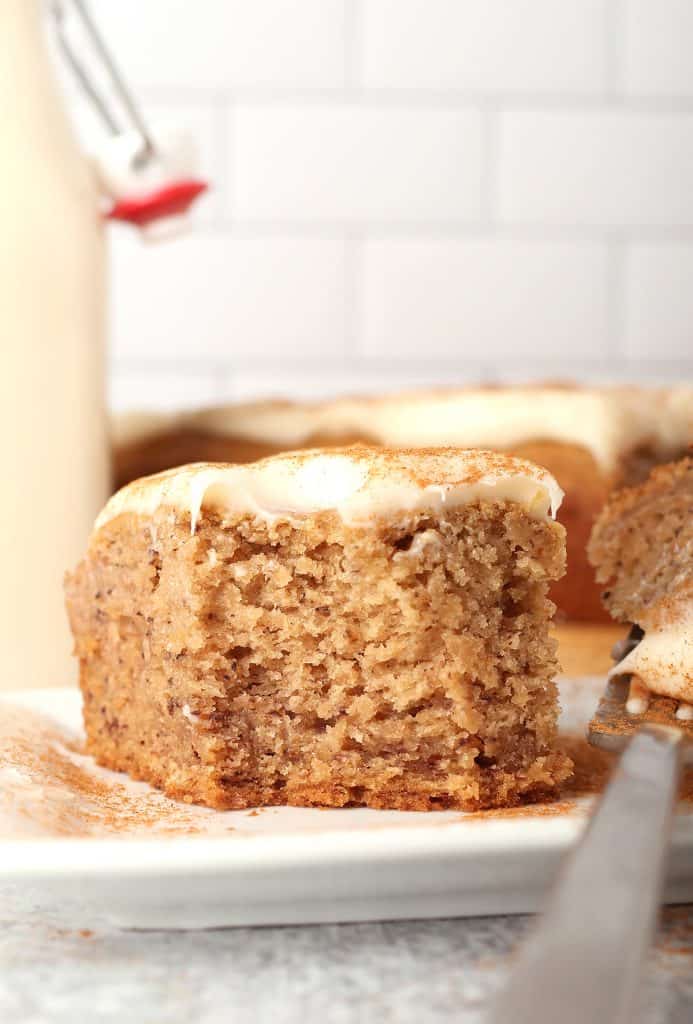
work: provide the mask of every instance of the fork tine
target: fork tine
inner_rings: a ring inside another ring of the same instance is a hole
[[[628,741],[636,730],[639,724],[626,710],[626,703],[628,699],[630,681],[628,675],[608,679],[604,693],[600,700],[596,711],[588,727],[588,740],[592,745],[613,752],[621,752],[626,746]]]
[[[674,716],[675,701],[668,699],[655,698],[652,707],[642,714],[631,714],[625,709],[629,695],[630,675],[625,674],[620,676],[616,676],[607,681],[606,686],[595,713],[587,728],[587,739],[591,745],[612,752],[622,752],[636,732],[644,725],[655,725],[675,730],[684,740],[682,760],[685,765],[693,765],[693,722],[677,721]]]

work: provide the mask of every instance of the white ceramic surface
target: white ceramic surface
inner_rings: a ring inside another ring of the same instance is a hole
[[[19,886],[78,920],[96,916],[122,926],[188,928],[257,924],[277,924],[463,916],[537,911],[562,858],[584,826],[590,801],[585,798],[558,815],[537,814],[503,817],[464,815],[457,812],[409,813],[360,809],[332,810],[285,808],[220,813],[201,808],[183,808],[194,821],[195,835],[151,833],[99,835],[88,838],[58,838],[49,834],[18,838],[0,814],[0,887]],[[693,901],[693,805],[686,804],[677,817],[668,874],[667,901]],[[39,712],[76,733],[80,729],[80,696],[71,689],[2,694],[2,702]],[[571,732],[585,722],[602,682],[588,679],[563,682],[564,727]],[[151,799],[149,787],[91,766],[81,758],[98,777]],[[12,769],[0,781],[2,787],[12,787]]]

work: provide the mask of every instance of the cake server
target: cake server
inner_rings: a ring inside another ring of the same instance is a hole
[[[682,763],[693,760],[693,729],[650,723],[639,728],[625,709],[628,692],[628,678],[610,680],[587,733],[591,744],[612,751],[624,751],[611,781],[577,847],[563,867],[542,918],[521,949],[507,985],[494,1006],[489,1020],[493,1024],[590,1024],[598,1020],[615,1024],[632,1020],[640,986],[641,972],[654,932]]]

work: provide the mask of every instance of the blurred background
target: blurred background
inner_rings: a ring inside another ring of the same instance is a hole
[[[663,382],[692,376],[693,360],[693,5],[689,0],[199,0],[93,0],[90,8],[148,116],[188,125],[199,143],[202,171],[214,187],[196,208],[194,233],[179,240],[149,246],[128,226],[111,227],[111,405],[117,409],[181,407],[268,394],[307,396],[469,381],[569,377],[585,380]],[[70,108],[85,142],[104,132],[69,81]]]

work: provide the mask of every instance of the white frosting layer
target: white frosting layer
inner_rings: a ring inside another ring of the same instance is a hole
[[[646,391],[634,389],[593,389],[549,387],[525,387],[391,396],[375,399],[344,399],[318,404],[266,403],[222,407],[183,417],[183,423],[222,436],[236,436],[297,447],[313,436],[364,435],[388,446],[439,445],[502,448],[529,441],[548,440],[581,445],[588,450],[606,472],[616,467],[620,456],[644,442],[652,443],[664,456],[677,451],[693,437],[693,389],[684,388],[673,391]]]
[[[115,441],[122,443],[147,435],[176,426],[224,436],[234,436],[287,447],[300,446],[313,437],[363,436],[389,446],[459,445],[465,447],[508,448],[528,441],[547,440],[577,444],[587,449],[605,472],[614,469],[623,454],[643,443],[653,444],[662,458],[675,453],[693,439],[693,388],[663,390],[539,387],[485,388],[337,400],[318,403],[260,402],[215,408],[173,417],[150,417],[137,422],[127,417],[114,420]]]
[[[680,618],[664,627],[648,629],[640,642],[624,659],[611,669],[609,677],[631,674],[638,677],[647,689],[654,693],[689,702],[693,700],[693,607],[688,603],[681,611]]]
[[[244,465],[195,464],[132,482],[112,497],[96,521],[96,530],[125,511],[151,515],[159,507],[167,504],[190,514],[193,532],[203,510],[213,508],[239,514],[250,513],[267,519],[298,517],[325,510],[333,510],[347,523],[357,523],[399,511],[412,511],[423,507],[443,510],[480,499],[516,502],[536,518],[554,517],[564,494],[551,474],[527,461],[481,451],[449,449],[410,451],[383,451],[356,447],[288,453]]]

